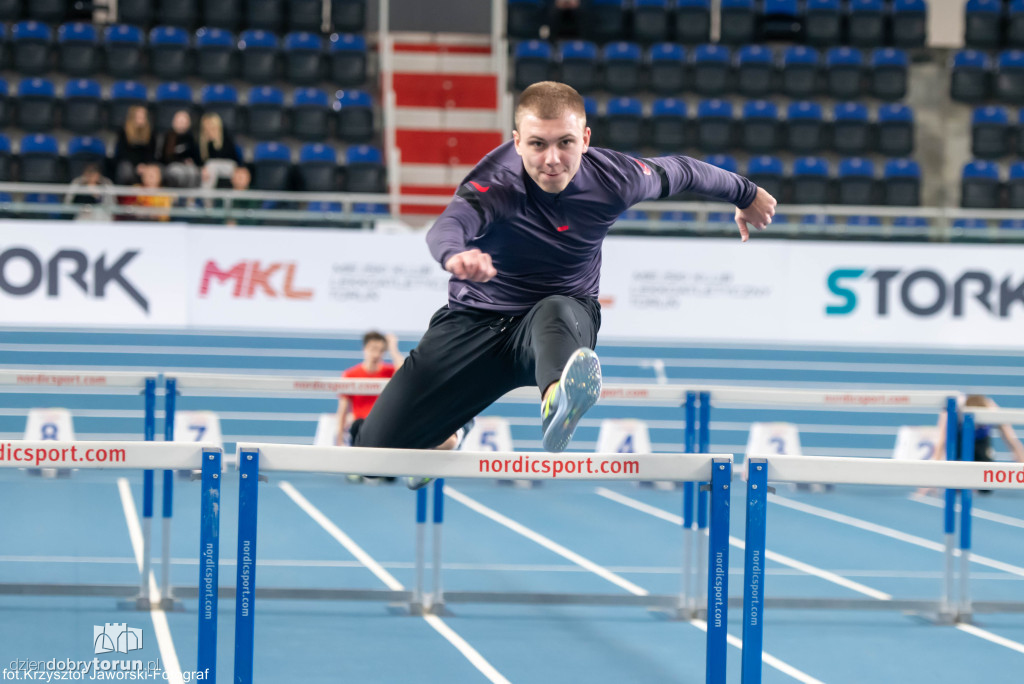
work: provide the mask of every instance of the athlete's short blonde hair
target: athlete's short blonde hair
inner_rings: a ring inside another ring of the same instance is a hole
[[[521,118],[526,113],[530,113],[543,120],[557,119],[567,111],[576,114],[586,127],[586,115],[584,102],[582,96],[573,88],[567,84],[551,81],[543,81],[532,84],[521,93],[514,115],[515,130],[518,130]]]

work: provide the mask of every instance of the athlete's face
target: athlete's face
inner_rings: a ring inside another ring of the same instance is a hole
[[[545,192],[558,193],[565,189],[579,169],[582,156],[588,149],[591,130],[585,126],[585,119],[571,111],[566,111],[557,119],[541,119],[529,112],[523,112],[518,123],[518,130],[512,131],[516,150],[522,158],[527,173]]]

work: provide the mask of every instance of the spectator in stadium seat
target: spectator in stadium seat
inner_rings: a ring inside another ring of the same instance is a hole
[[[156,189],[162,187],[162,171],[160,166],[155,164],[144,164],[139,171],[141,181],[137,187],[148,189]],[[165,194],[140,194],[135,197],[135,205],[142,207],[171,209],[172,204],[172,197]],[[159,213],[136,217],[136,220],[149,221],[169,221],[170,213]]]
[[[82,173],[71,181],[71,187],[64,200],[65,204],[85,205],[75,218],[79,220],[110,220],[111,213],[109,208],[113,201],[113,196],[90,192],[90,188],[108,187],[114,185],[109,178],[104,177],[98,164],[88,164],[83,168]]]
[[[164,165],[164,184],[168,187],[198,187],[200,183],[202,161],[200,157],[198,144],[192,132],[192,120],[188,111],[182,110],[174,114],[171,129],[162,135],[158,149],[157,160]]]
[[[215,187],[220,179],[230,180],[240,160],[237,146],[230,132],[225,130],[222,119],[217,113],[207,113],[201,118],[200,125],[199,152],[202,163],[202,186],[207,188]]]
[[[136,105],[128,109],[124,126],[119,132],[114,153],[115,182],[119,185],[133,185],[140,181],[141,166],[156,163],[155,141],[148,112],[144,106]]]
[[[261,200],[253,198],[232,198],[230,207],[233,214],[244,214],[238,218],[230,217],[224,222],[228,225],[260,225],[260,220],[244,217],[245,210],[261,208],[262,204]],[[245,165],[238,165],[231,176],[231,188],[238,191],[250,190],[251,173]]]

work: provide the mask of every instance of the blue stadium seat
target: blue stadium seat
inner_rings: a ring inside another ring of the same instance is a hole
[[[213,81],[225,81],[233,78],[235,71],[234,61],[236,40],[234,35],[229,30],[213,27],[207,28],[203,27],[195,32],[196,73],[203,79]]]
[[[890,206],[920,206],[920,196],[921,173],[919,164],[914,160],[902,158],[887,160],[883,168],[882,182],[882,204]]]
[[[11,143],[8,137],[4,134],[0,134],[0,182],[9,182],[13,180],[12,165],[12,152]]]
[[[597,49],[594,43],[587,41],[569,41],[562,44],[559,53],[559,60],[561,67],[561,80],[582,93],[589,92],[597,89],[599,82],[598,78]]]
[[[544,41],[535,40],[518,43],[515,50],[514,69],[514,87],[518,90],[522,90],[534,83],[542,81],[550,80],[552,72],[552,50],[550,44]]]
[[[966,46],[974,48],[994,48],[999,46],[1001,42],[1002,0],[968,0],[965,9],[964,42]]]
[[[62,24],[58,30],[58,58],[60,70],[69,75],[81,77],[92,75],[100,68],[100,54],[97,33],[92,24],[80,22]]]
[[[293,32],[286,35],[283,45],[284,63],[284,76],[288,82],[299,85],[310,85],[315,84],[321,80],[323,72],[323,42],[319,35],[306,32]]]
[[[5,127],[9,124],[11,117],[11,104],[9,96],[9,89],[7,81],[0,79],[0,127]]]
[[[731,87],[730,79],[731,73],[731,56],[729,48],[718,44],[705,44],[695,48],[692,53],[692,63],[693,75],[692,88],[699,95],[718,96],[727,93]]]
[[[602,51],[602,58],[605,90],[615,94],[630,94],[639,90],[641,69],[641,49],[636,43],[622,42],[606,44]]]
[[[996,65],[994,91],[997,98],[1010,103],[1024,103],[1024,50],[1008,50],[999,54]]]
[[[367,79],[367,52],[365,40],[362,36],[353,34],[333,34],[330,39],[328,50],[328,56],[330,75],[334,85],[345,87],[359,86],[365,83]]]
[[[352,204],[352,213],[355,214],[378,215],[388,215],[389,211],[387,205],[380,203],[361,203],[357,202]]]
[[[846,225],[851,226],[878,227],[882,225],[881,219],[879,216],[867,215],[851,215],[846,218]]]
[[[193,95],[191,87],[184,83],[178,82],[166,82],[158,85],[155,92],[155,98],[153,107],[154,117],[154,131],[163,131],[171,128],[171,124],[174,114],[182,110],[194,115]]]
[[[696,121],[696,143],[699,149],[705,152],[714,153],[728,151],[734,144],[734,133],[733,108],[731,103],[725,100],[713,99],[699,102]]]
[[[753,157],[749,160],[746,175],[748,179],[764,189],[781,202],[783,198],[784,188],[783,184],[784,174],[783,162],[777,157],[764,155]]]
[[[369,93],[359,90],[338,91],[335,107],[337,111],[337,134],[340,139],[352,143],[367,143],[373,140],[374,134],[374,122],[373,103]]]
[[[638,99],[627,97],[619,97],[611,100],[607,103],[605,115],[605,143],[608,147],[621,151],[633,150],[638,148],[642,145],[643,107]]]
[[[580,19],[580,28],[582,36],[586,39],[600,43],[608,42],[626,35],[626,0],[581,0],[580,7],[576,14]]]
[[[105,143],[102,139],[91,136],[72,137],[68,142],[67,153],[68,175],[70,179],[75,179],[82,173],[85,167],[91,164],[98,166],[103,176],[107,160],[107,152]]]
[[[1008,175],[1007,190],[1008,207],[1012,209],[1024,209],[1024,162],[1018,161],[1010,166]]]
[[[781,62],[780,77],[781,90],[784,95],[795,98],[811,98],[820,92],[819,82],[820,74],[820,56],[817,50],[804,46],[791,46],[784,51]]]
[[[963,50],[956,53],[953,57],[951,87],[951,97],[955,100],[972,103],[983,101],[988,97],[991,85],[991,62],[988,56],[984,53],[973,50]]]
[[[93,134],[102,127],[103,101],[101,86],[97,81],[89,79],[80,79],[68,82],[65,86],[63,98],[62,116],[63,128],[79,134]]]
[[[366,29],[367,0],[331,0],[331,23],[335,32],[344,33],[363,33]]]
[[[657,94],[669,96],[675,95],[684,89],[686,82],[686,52],[682,46],[672,43],[660,43],[651,47],[648,54],[650,74],[650,90]]]
[[[301,31],[317,33],[321,33],[323,4],[322,0],[287,0],[287,23],[290,31]]]
[[[988,219],[976,218],[959,218],[954,220],[952,224],[953,228],[971,230],[981,230],[988,229],[990,225]]]
[[[986,159],[1000,158],[1009,152],[1010,131],[1009,116],[1004,108],[996,106],[976,107],[972,113],[971,132],[971,151],[973,156]]]
[[[240,66],[239,71],[242,78],[250,82],[261,83],[274,81],[277,77],[278,63],[280,48],[277,36],[267,31],[259,30],[247,30],[240,34],[238,45]]]
[[[891,11],[891,28],[893,46],[907,48],[923,47],[926,41],[927,27],[927,9],[925,0],[893,0]]]
[[[735,158],[731,155],[725,154],[714,154],[707,157],[704,161],[711,165],[733,173],[738,173],[738,165]],[[732,214],[729,215],[731,219]]]
[[[198,15],[197,0],[159,0],[158,15],[159,24],[181,27],[185,29],[191,29],[196,26]]]
[[[255,190],[282,191],[289,189],[291,170],[291,151],[286,145],[276,142],[261,142],[256,144],[253,151],[251,188]]]
[[[805,40],[808,44],[823,47],[833,46],[842,43],[842,22],[841,5],[839,0],[806,0],[804,14],[804,32]]]
[[[665,41],[670,38],[670,8],[667,0],[634,0],[633,15],[633,38],[637,41],[648,44]]]
[[[800,16],[800,7],[797,0],[762,0],[760,22],[760,41],[792,41],[797,40],[801,37],[802,23]]]
[[[651,111],[650,124],[650,145],[662,153],[680,153],[686,146],[688,138],[686,133],[687,127],[687,111],[686,104],[683,100],[675,98],[662,98],[653,102]]]
[[[720,7],[720,42],[735,45],[740,45],[754,42],[756,36],[757,18],[754,0],[721,0]]]
[[[781,146],[780,129],[778,117],[778,109],[774,101],[764,100],[753,100],[745,103],[742,110],[740,125],[739,147],[753,154],[763,154],[777,151]]]
[[[246,0],[246,11],[247,23],[251,28],[259,30],[279,30],[284,26],[283,5],[284,0]]]
[[[696,220],[696,216],[694,212],[684,211],[667,211],[662,213],[659,220],[664,222],[683,223],[692,223]]]
[[[619,216],[618,220],[621,221],[638,222],[651,220],[648,212],[642,210],[632,209],[628,209]]]
[[[349,192],[370,193],[381,192],[385,191],[385,171],[380,150],[375,147],[367,145],[355,145],[349,147],[346,152],[345,185],[344,189]]]
[[[794,160],[791,183],[792,187],[792,202],[796,204],[828,204],[830,183],[828,162],[824,158],[818,157],[801,157]]]
[[[246,114],[248,134],[258,140],[269,140],[282,137],[285,133],[284,116],[284,94],[278,89],[271,86],[261,86],[250,89],[247,100]]]
[[[876,149],[880,154],[891,157],[901,157],[910,155],[914,148],[914,116],[913,111],[909,106],[897,103],[883,105],[878,109],[877,122]]]
[[[675,40],[688,44],[698,44],[710,42],[710,26],[711,10],[709,0],[676,0],[674,13],[675,25]]]
[[[737,52],[735,57],[736,73],[736,90],[742,95],[756,98],[765,97],[776,91],[776,86],[774,81],[775,71],[774,55],[770,49],[760,45],[742,46]]]
[[[847,22],[847,44],[862,47],[873,47],[885,44],[886,25],[885,20],[889,10],[883,0],[849,0]]]
[[[338,169],[337,156],[333,147],[319,143],[310,143],[303,146],[300,150],[297,170],[299,185],[299,189],[312,192],[336,192],[338,188]]]
[[[883,100],[898,100],[903,98],[907,95],[909,62],[907,55],[902,49],[889,47],[877,49],[872,53],[871,62],[871,95]]]
[[[26,183],[62,183],[65,179],[60,167],[60,158],[57,140],[53,136],[37,133],[24,136],[21,140],[19,153],[20,181]]]
[[[515,39],[538,39],[540,26],[545,23],[546,6],[544,0],[509,0],[507,8],[506,20],[508,37]]]
[[[599,110],[598,104],[596,99],[590,96],[583,96],[585,115],[586,115],[587,125],[591,130],[591,143],[595,145],[594,141],[603,141],[605,137],[604,134],[604,123],[603,116]]]
[[[1005,230],[1019,230],[1024,229],[1024,219],[1004,219],[999,222],[999,228]]]
[[[837,200],[839,204],[850,205],[871,205],[876,204],[875,195],[875,168],[873,163],[868,159],[860,157],[842,159],[838,165],[837,182]]]
[[[808,227],[815,226],[828,226],[836,224],[836,221],[834,216],[827,214],[814,214],[810,215],[805,215],[802,219],[800,224]]]
[[[200,89],[200,103],[203,114],[214,113],[220,116],[225,129],[232,133],[240,131],[241,127],[241,118],[239,114],[239,100],[237,91],[233,86],[222,84],[209,84]]]
[[[836,103],[833,111],[832,142],[833,149],[840,154],[853,156],[867,154],[871,147],[870,135],[871,131],[867,108],[864,104],[857,102]]]
[[[236,31],[242,22],[242,15],[241,0],[218,0],[214,2],[201,2],[201,25],[208,27],[214,27],[232,31]]]
[[[158,26],[151,30],[149,36],[150,71],[157,77],[168,80],[180,80],[189,74],[189,37],[185,30],[179,27],[169,26]]]
[[[50,68],[51,54],[52,32],[49,27],[36,21],[23,21],[14,25],[11,34],[11,46],[14,68],[21,74],[31,76],[45,74]]]
[[[1007,14],[1005,24],[1005,42],[1008,47],[1013,48],[1024,48],[1024,0],[1012,0],[1007,7]]]
[[[104,45],[106,73],[115,78],[126,79],[136,78],[142,71],[144,39],[142,32],[138,27],[124,24],[106,27],[105,31]]]
[[[926,228],[930,225],[928,220],[926,217],[916,216],[898,216],[893,218],[892,225],[896,227],[921,228]]]
[[[307,88],[295,91],[291,111],[291,134],[300,140],[321,141],[329,137],[329,124],[332,112],[327,93],[322,90],[314,88]]]
[[[10,51],[10,33],[8,29],[8,25],[4,23],[0,23],[0,69],[9,67],[8,60],[8,55]],[[4,0],[0,0],[1,4]]]
[[[57,101],[54,83],[48,79],[42,78],[27,78],[20,81],[17,91],[16,117],[15,121],[18,127],[31,132],[42,132],[52,130],[56,124]]]
[[[999,208],[1001,187],[999,175],[999,167],[992,161],[976,160],[968,163],[963,168],[961,184],[961,207],[986,209],[993,208]]]
[[[805,101],[791,103],[787,109],[787,120],[786,124],[787,138],[787,146],[790,151],[800,154],[808,154],[822,151],[825,147],[824,132],[824,124],[821,106],[815,102]]]
[[[855,99],[861,94],[864,65],[863,55],[860,50],[850,47],[837,47],[829,50],[826,54],[825,62],[826,90],[831,97],[844,100]]]

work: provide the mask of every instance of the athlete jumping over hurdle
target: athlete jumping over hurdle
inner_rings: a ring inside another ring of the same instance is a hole
[[[623,212],[636,203],[690,191],[737,205],[735,217],[743,242],[749,238],[748,224],[763,230],[771,221],[777,200],[747,179],[683,155],[640,160],[611,150],[591,147],[582,97],[565,83],[539,82],[522,91],[516,110],[513,139],[492,151],[472,170],[426,237],[432,256],[451,274],[448,305],[435,313],[423,338],[385,388],[356,437],[354,446],[392,448],[434,448],[501,396],[518,387],[536,386],[542,390],[541,410],[544,449],[554,452],[565,450],[582,415],[600,398],[601,370],[594,348],[600,323],[599,286],[602,243],[610,227]],[[410,487],[424,486],[430,479],[417,477]]]

